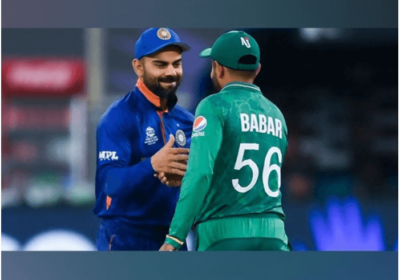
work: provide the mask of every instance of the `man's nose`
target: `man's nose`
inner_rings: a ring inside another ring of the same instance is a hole
[[[174,65],[170,65],[166,68],[166,72],[165,75],[168,76],[173,76],[175,77],[177,73],[176,74],[176,69],[172,66]]]

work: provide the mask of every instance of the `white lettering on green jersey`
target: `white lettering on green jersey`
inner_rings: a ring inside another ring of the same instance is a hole
[[[267,123],[267,118],[265,115],[261,114],[258,115],[252,114],[249,115],[245,113],[240,113],[241,125],[241,132],[255,132],[271,134],[282,139],[282,124],[280,120],[276,118],[268,117],[268,126]]]

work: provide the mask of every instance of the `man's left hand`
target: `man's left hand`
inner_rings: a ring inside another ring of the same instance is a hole
[[[159,251],[176,251],[176,250],[172,245],[165,243],[164,243],[160,249]]]

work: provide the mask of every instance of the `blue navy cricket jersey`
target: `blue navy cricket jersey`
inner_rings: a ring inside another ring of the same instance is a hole
[[[175,136],[175,142],[174,147],[182,147],[189,148],[193,122],[193,115],[176,104],[176,100],[170,102],[166,111],[160,111],[159,98],[148,90],[140,78],[134,90],[112,104],[102,117],[97,129],[97,159],[96,182],[96,204],[93,212],[102,218],[122,221],[133,225],[144,226],[169,227],[178,201],[180,188],[170,188],[160,182],[158,178],[154,177],[155,172],[152,167],[150,158],[163,147],[171,134]]]

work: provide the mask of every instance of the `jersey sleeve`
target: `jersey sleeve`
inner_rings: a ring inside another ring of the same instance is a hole
[[[182,240],[185,240],[200,209],[211,184],[215,160],[220,149],[223,137],[223,121],[222,117],[217,111],[210,101],[206,99],[201,102],[196,110],[195,119],[193,127],[191,145],[187,170],[183,180],[179,199],[166,241],[166,242],[178,250],[183,243]]]
[[[97,171],[99,175],[100,182],[106,195],[111,197],[126,196],[133,193],[137,189],[146,187],[149,181],[154,179],[153,177],[154,171],[151,164],[151,157],[145,160],[132,166],[129,166],[130,157],[132,148],[132,143],[126,128],[121,121],[107,120],[101,123],[97,130]]]

